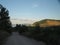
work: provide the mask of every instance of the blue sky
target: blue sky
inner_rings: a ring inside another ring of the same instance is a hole
[[[0,4],[1,4],[9,10],[9,14],[12,20],[13,19],[33,19],[31,20],[36,19],[38,20],[43,19],[59,19],[60,21],[60,5],[58,1],[56,0],[0,0]]]

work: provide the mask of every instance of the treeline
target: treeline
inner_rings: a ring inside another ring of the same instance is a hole
[[[17,31],[18,29],[19,34],[21,34],[30,38],[36,39],[36,40],[45,42],[47,45],[60,45],[60,26],[56,26],[46,27],[41,27],[37,26],[33,27],[24,25],[19,25],[17,24],[15,28]]]
[[[14,26],[14,31],[18,31],[20,33],[27,32],[28,31],[28,27],[24,25],[18,24],[17,23],[15,28]]]
[[[11,35],[11,32],[12,26],[10,21],[9,12],[7,9],[0,4],[0,45],[2,45],[5,39],[10,35]]]

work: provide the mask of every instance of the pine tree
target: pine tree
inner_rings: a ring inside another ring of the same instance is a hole
[[[4,7],[0,4],[0,29],[7,30],[9,30],[11,28],[11,24],[9,15],[9,11]]]

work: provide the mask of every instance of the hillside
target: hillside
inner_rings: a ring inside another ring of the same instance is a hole
[[[41,27],[53,26],[57,26],[60,25],[60,20],[48,19],[43,19],[45,20],[38,21],[32,24],[34,26],[39,25]]]

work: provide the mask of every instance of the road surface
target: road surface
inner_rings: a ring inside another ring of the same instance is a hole
[[[28,38],[20,35],[19,36],[18,32],[13,32],[13,34],[9,37],[8,38],[8,39],[4,45],[45,45],[45,43],[41,42],[31,39]]]

